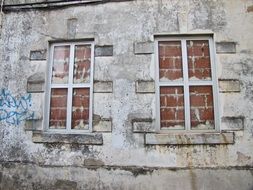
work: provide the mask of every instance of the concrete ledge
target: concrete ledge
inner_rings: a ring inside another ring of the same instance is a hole
[[[239,116],[237,117],[222,117],[221,122],[222,122],[221,125],[221,130],[228,131],[239,131],[244,129],[244,118],[243,116]]]
[[[95,57],[111,56],[113,56],[113,46],[111,45],[106,45],[104,46],[95,46]]]
[[[54,134],[48,133],[34,132],[32,138],[33,142],[36,143],[57,143],[76,144],[95,145],[102,145],[103,143],[103,139],[102,134]]]
[[[45,49],[41,50],[38,50],[30,51],[30,59],[31,61],[46,60],[47,54],[47,50]]]
[[[42,74],[40,71],[40,73],[36,73],[30,76],[27,81],[27,92],[29,93],[44,92],[45,77],[43,72]]]
[[[236,79],[219,79],[219,91],[223,93],[238,92],[240,92],[240,81]]]
[[[150,54],[154,53],[154,42],[136,42],[138,43],[134,43],[134,53],[137,54]]]
[[[137,119],[133,119],[132,122],[133,132],[138,133],[150,133],[155,132],[155,126],[153,120],[150,118],[139,118]]]
[[[155,93],[155,82],[153,81],[136,81],[135,85],[136,89],[136,93]]]
[[[229,54],[236,53],[236,43],[234,42],[216,42],[216,53],[225,54]]]
[[[230,132],[226,132],[227,133],[199,133],[193,134],[195,133],[183,134],[146,134],[145,139],[145,144],[148,145],[195,145],[214,144],[233,144],[234,142],[234,133]]]
[[[112,130],[112,123],[111,119],[103,119],[105,118],[101,119],[98,123],[93,125],[93,131],[96,132],[111,132]]]
[[[113,82],[111,81],[95,81],[94,84],[94,90],[93,88],[94,93],[112,93],[113,91]]]

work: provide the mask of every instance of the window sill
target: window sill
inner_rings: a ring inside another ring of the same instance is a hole
[[[74,144],[93,145],[102,145],[103,143],[103,138],[102,134],[57,134],[38,132],[33,132],[32,141],[35,143],[59,143]]]
[[[232,132],[224,132],[220,133],[199,133],[179,134],[181,133],[175,134],[177,133],[171,134],[146,134],[145,137],[145,144],[148,145],[209,145],[230,144],[234,144],[234,133]]]

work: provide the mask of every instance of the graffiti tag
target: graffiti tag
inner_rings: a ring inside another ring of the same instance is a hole
[[[31,106],[31,94],[27,94],[19,98],[15,98],[15,97],[11,95],[9,91],[5,89],[1,89],[0,92],[0,121],[4,121],[9,124],[15,125],[19,125],[22,121],[29,119],[33,119],[34,115],[34,112],[29,111],[29,109]]]

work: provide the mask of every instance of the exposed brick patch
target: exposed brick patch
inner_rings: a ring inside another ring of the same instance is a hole
[[[187,51],[188,65],[189,71],[188,71],[190,80],[191,79],[201,79],[199,80],[211,79],[211,68],[210,59],[209,48],[209,44],[207,40],[188,40],[187,43]]]
[[[182,61],[181,42],[179,41],[167,41],[165,42],[161,41],[158,46],[159,50],[159,76],[160,80],[175,80],[182,79],[183,75],[182,65]]]
[[[192,129],[214,129],[214,116],[213,97],[212,86],[191,86],[190,89],[190,99],[191,119],[191,125]]]
[[[160,114],[161,128],[176,128],[176,129],[180,128],[184,128],[184,94],[183,87],[160,87]]]

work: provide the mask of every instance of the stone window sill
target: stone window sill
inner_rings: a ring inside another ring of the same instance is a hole
[[[32,137],[32,141],[35,143],[59,143],[74,144],[93,145],[102,145],[103,143],[103,138],[102,134],[91,134],[93,133],[85,134],[57,134],[42,132],[35,132],[34,130]]]
[[[221,133],[188,133],[190,134],[182,133],[161,134],[153,134],[151,133],[145,134],[145,144],[148,145],[209,145],[230,144],[234,144],[234,133],[232,132],[223,132]]]

